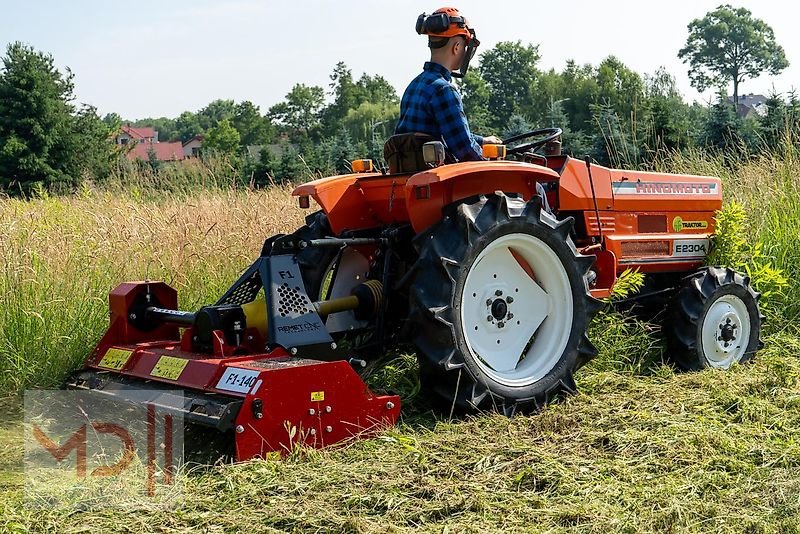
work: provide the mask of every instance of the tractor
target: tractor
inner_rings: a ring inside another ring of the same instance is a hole
[[[384,146],[386,166],[376,167],[371,160],[354,160],[351,174],[323,178],[299,185],[293,192],[301,208],[319,207],[296,232],[266,238],[260,256],[217,302],[193,312],[178,310],[176,291],[160,281],[125,282],[110,293],[110,328],[66,386],[124,402],[133,390],[153,392],[151,400],[137,395],[135,402],[159,402],[175,390],[183,392],[178,406],[171,405],[188,423],[214,428],[233,442],[238,460],[287,451],[298,444],[319,447],[370,434],[395,423],[400,413],[399,396],[372,392],[362,380],[363,373],[381,362],[388,351],[407,346],[417,354],[422,392],[434,404],[457,414],[495,410],[507,415],[535,412],[557,397],[576,392],[574,373],[596,354],[586,329],[624,269],[638,270],[646,277],[643,289],[628,301],[660,312],[671,358],[684,369],[725,368],[751,359],[760,346],[761,312],[748,278],[728,268],[704,266],[712,243],[716,212],[723,205],[719,178],[612,169],[562,154],[559,128],[529,131],[483,149],[484,161],[452,162],[441,142],[421,134],[395,135]]]

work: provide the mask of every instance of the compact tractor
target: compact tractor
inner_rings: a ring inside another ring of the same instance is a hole
[[[193,312],[179,310],[176,292],[161,281],[126,282],[110,292],[110,328],[67,386],[124,401],[128,392],[146,390],[155,402],[177,389],[183,392],[178,409],[186,422],[211,427],[230,437],[238,460],[289,450],[296,445],[326,446],[394,424],[400,414],[399,396],[372,392],[360,377],[391,349],[408,346],[417,353],[422,391],[434,403],[461,414],[492,409],[508,415],[536,411],[556,397],[576,391],[573,374],[596,354],[586,329],[625,268],[645,274],[645,288],[631,299],[660,309],[671,358],[684,369],[723,368],[751,359],[760,346],[761,314],[748,278],[725,267],[704,267],[722,198],[719,178],[611,169],[561,154],[560,129],[530,131],[484,149],[485,161],[451,162],[442,143],[417,133],[394,136],[385,145],[386,168],[376,168],[370,160],[355,160],[352,174],[323,178],[298,186],[293,193],[302,208],[310,208],[312,198],[321,209],[306,218],[306,225],[290,234],[268,237],[258,258],[217,302]]]

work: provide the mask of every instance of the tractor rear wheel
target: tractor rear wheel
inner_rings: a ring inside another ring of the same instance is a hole
[[[307,293],[312,301],[321,300],[326,296],[322,294],[325,280],[330,274],[330,266],[337,256],[337,250],[333,247],[307,247],[298,253],[297,260],[306,288]],[[325,238],[333,235],[326,216],[321,210],[307,216],[305,225],[292,234],[299,239],[308,240]]]
[[[760,340],[761,325],[764,318],[758,307],[759,294],[750,286],[749,278],[727,268],[709,267],[683,280],[670,305],[668,316],[668,323],[665,327],[670,350],[669,355],[678,365],[687,370],[698,370],[711,367],[726,369],[735,363],[743,363],[752,359],[762,344]]]
[[[417,348],[422,385],[444,408],[466,412],[494,409],[506,414],[537,410],[557,395],[576,391],[572,374],[596,353],[586,334],[588,323],[601,305],[589,295],[587,274],[594,258],[578,254],[569,236],[573,222],[571,218],[559,222],[543,208],[541,198],[535,197],[529,202],[497,193],[455,205],[434,227],[414,239],[420,257],[412,269],[410,315],[412,338]]]

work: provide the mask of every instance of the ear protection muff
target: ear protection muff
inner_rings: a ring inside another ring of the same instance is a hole
[[[415,29],[418,34],[438,34],[446,32],[452,24],[457,24],[462,27],[466,26],[464,17],[456,16],[450,16],[445,12],[428,15],[425,13],[420,14],[417,20]]]

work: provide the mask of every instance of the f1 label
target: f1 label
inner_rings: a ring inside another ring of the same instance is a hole
[[[710,243],[708,239],[687,239],[685,240],[675,240],[673,243],[673,257],[705,257],[708,253]]]

